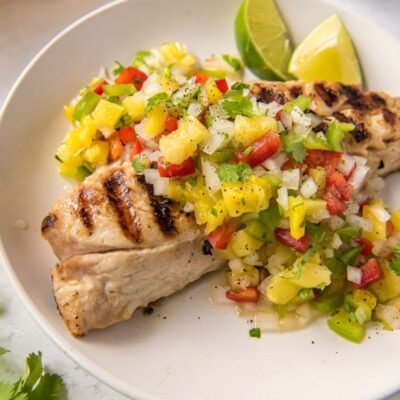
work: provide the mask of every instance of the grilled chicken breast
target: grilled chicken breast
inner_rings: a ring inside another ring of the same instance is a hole
[[[103,328],[130,318],[135,309],[159,298],[170,295],[207,272],[214,270],[223,265],[224,260],[203,250],[204,236],[193,217],[181,212],[177,204],[153,194],[152,187],[146,184],[143,178],[134,174],[133,168],[130,164],[104,167],[57,201],[42,223],[42,235],[50,244],[54,252],[61,261],[52,269],[53,289],[58,309],[72,335],[80,336],[95,328]],[[313,100],[312,111],[322,117],[334,116],[339,120],[353,123],[356,128],[346,137],[346,146],[349,153],[367,157],[372,173],[384,175],[400,167],[400,101],[383,93],[363,92],[357,87],[325,82],[306,83],[295,81],[286,83],[264,82],[252,84],[251,91],[262,102],[269,103],[273,101],[282,104],[302,94],[311,96]],[[314,130],[324,130],[324,122]]]
[[[343,122],[352,122],[356,128],[348,134],[345,139],[346,151],[351,154],[367,157],[371,174],[385,175],[400,168],[400,98],[394,98],[382,92],[362,92],[358,86],[351,86],[338,83],[319,82],[307,83],[299,81],[290,82],[262,82],[252,84],[251,91],[261,102],[269,103],[273,101],[282,104],[301,95],[306,95],[311,97],[313,101],[311,109],[317,116],[328,117],[334,117]],[[317,130],[325,130],[322,125]]]
[[[76,336],[83,335],[93,328],[103,328],[129,318],[137,307],[146,306],[152,301],[176,292],[205,273],[219,268],[225,262],[222,258],[210,254],[210,249],[204,248],[204,235],[192,216],[181,212],[178,205],[166,199],[153,194],[152,187],[146,184],[143,177],[135,175],[132,166],[124,165],[105,167],[99,170],[59,200],[42,222],[42,234],[49,242],[61,262],[52,269],[53,290],[59,311],[71,333]]]

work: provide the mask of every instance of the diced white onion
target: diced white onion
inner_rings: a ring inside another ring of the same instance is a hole
[[[337,230],[343,227],[346,223],[343,219],[338,216],[332,216],[330,219],[329,223],[329,227],[333,230]]]
[[[291,116],[290,113],[286,112],[287,111],[282,111],[280,115],[281,115],[281,120],[284,125],[287,129],[291,129],[293,125],[293,121]]]
[[[345,153],[343,153],[342,157],[338,166],[338,170],[344,174],[346,176],[347,176],[352,172],[354,167],[356,163],[353,157]]]
[[[299,124],[295,123],[297,124],[294,124],[293,131],[299,136],[300,136],[304,137],[308,135],[311,130],[311,127],[306,125]]]
[[[166,196],[169,182],[169,179],[167,178],[161,178],[161,177],[153,182],[153,189],[154,195],[159,196]]]
[[[347,266],[347,277],[348,281],[352,282],[356,284],[360,284],[362,280],[362,270],[358,268],[350,266]]]
[[[205,153],[210,155],[214,153],[214,152],[222,147],[231,139],[233,135],[234,123],[230,121],[219,118],[216,118],[212,124],[209,129],[210,137],[204,145],[203,150]]]
[[[372,225],[371,221],[357,215],[351,215],[347,217],[346,220],[349,224],[358,227],[367,232],[371,232],[372,230]]]
[[[230,260],[228,264],[230,269],[233,271],[239,271],[243,268],[243,264],[241,260],[239,259],[233,259],[235,260]]]
[[[260,258],[260,257],[257,251],[256,251],[243,258],[243,262],[254,266],[262,266],[264,265]]]
[[[328,248],[324,250],[324,254],[326,258],[330,258],[334,257],[334,253],[333,249],[329,248]]]
[[[294,169],[292,170],[287,170],[282,172],[282,184],[287,187],[287,189],[297,190],[299,188],[300,176],[300,170],[298,169]]]
[[[334,233],[333,235],[331,244],[333,249],[338,249],[342,244],[343,243],[340,237],[337,233]]]
[[[359,190],[363,185],[369,171],[369,168],[363,165],[358,165],[352,174],[348,182],[353,186],[354,190]]]
[[[354,215],[352,214],[357,214],[359,211],[360,207],[358,203],[354,201],[350,201],[349,203],[348,201],[348,206],[347,210],[346,210],[342,213],[347,216]]]
[[[354,155],[353,157],[355,161],[358,166],[363,166],[367,164],[367,158],[359,156]]]
[[[206,187],[209,193],[212,195],[216,192],[221,189],[221,183],[217,173],[217,166],[213,163],[202,157],[201,159],[202,165],[202,169]]]
[[[159,171],[156,169],[144,169],[144,174],[145,180],[147,184],[153,184],[156,180],[160,178]]]
[[[278,123],[278,132],[280,133],[284,131],[286,129],[284,125],[281,121],[276,122]]]
[[[209,112],[211,117],[215,119],[219,118],[222,119],[227,119],[229,116],[219,103],[215,105],[213,105],[209,106]]]
[[[267,114],[268,110],[268,108],[267,104],[266,104],[262,102],[258,102],[257,105],[259,113],[263,115]]]
[[[213,304],[227,304],[231,305],[234,303],[226,297],[226,292],[230,289],[228,286],[220,285],[216,285],[212,287],[209,300]]]
[[[393,329],[400,329],[400,310],[396,308],[396,307],[392,305],[388,305],[378,304],[375,309],[375,314],[376,318],[384,321]]]
[[[102,127],[98,127],[98,129],[107,140],[115,131],[115,129],[111,128]]]
[[[311,127],[313,127],[313,128],[321,124],[323,120],[320,117],[313,113],[306,113],[305,115],[310,119],[311,123]]]
[[[154,151],[149,154],[148,158],[150,162],[154,162],[158,161],[159,157],[161,156],[161,152],[159,151]]]
[[[191,103],[189,106],[187,111],[189,116],[197,117],[201,114],[203,109],[201,105],[198,103]]]
[[[370,209],[378,219],[382,222],[386,222],[391,219],[391,215],[382,207],[380,206],[371,206]]]
[[[311,120],[305,116],[305,115],[301,110],[299,107],[295,106],[293,110],[291,112],[291,116],[293,123],[307,127],[311,127]]]
[[[282,105],[278,104],[278,103],[274,101],[267,104],[266,103],[266,108],[268,112],[267,115],[274,117],[275,117],[278,112],[282,109]]]
[[[258,107],[257,101],[255,97],[250,97],[250,101],[252,105],[253,112],[256,114],[260,114]]]
[[[303,196],[303,197],[308,198],[312,197],[317,191],[318,190],[318,186],[312,177],[308,177],[303,183],[301,186],[301,187],[300,191]]]
[[[187,202],[183,208],[183,211],[186,213],[190,213],[194,211],[195,207],[193,203],[189,202]]]
[[[282,208],[287,211],[288,209],[288,191],[287,187],[284,186],[277,190],[278,198],[277,196],[277,201],[280,206],[281,205]]]

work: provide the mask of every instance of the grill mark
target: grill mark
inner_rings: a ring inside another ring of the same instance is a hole
[[[139,244],[142,240],[141,223],[132,203],[132,198],[130,190],[127,186],[123,172],[120,170],[114,170],[103,182],[103,186],[107,193],[107,197],[117,214],[119,219],[119,223],[125,235]]]
[[[258,100],[259,100],[264,103],[269,103],[273,101],[277,102],[278,104],[283,105],[287,102],[287,100],[284,94],[280,92],[275,92],[273,88],[267,87],[260,87],[259,85],[259,90],[257,94]]]
[[[89,235],[91,235],[93,231],[93,220],[92,209],[89,203],[88,202],[88,197],[89,199],[88,192],[84,189],[86,188],[82,188],[79,190],[78,197],[78,208],[77,212],[84,226],[88,229],[89,233]]]
[[[324,101],[327,106],[332,107],[334,103],[336,103],[338,99],[338,95],[328,86],[326,86],[322,83],[314,83],[314,88],[319,97]]]
[[[371,93],[363,94],[361,90],[354,86],[340,84],[340,88],[342,93],[347,99],[347,103],[356,109],[363,111],[368,110],[372,110],[386,105],[386,101],[382,97],[375,93]]]
[[[323,122],[320,123],[314,127],[312,128],[313,132],[317,133],[320,132],[324,132],[326,131],[328,126],[327,123]]]
[[[162,232],[166,234],[170,234],[177,231],[176,229],[173,216],[171,214],[171,210],[169,206],[172,203],[169,199],[159,196],[154,195],[154,193],[152,185],[147,184],[143,175],[136,177],[146,191],[148,195],[150,204],[153,209],[156,222],[157,222]]]
[[[381,113],[382,111],[382,115],[385,121],[386,122],[391,125],[394,125],[396,120],[396,114],[391,111],[390,110],[386,108],[382,108]]]
[[[300,86],[291,86],[293,87],[289,87],[289,91],[291,96],[294,98],[296,98],[303,94],[303,88]]]
[[[58,219],[56,215],[51,213],[50,212],[43,220],[41,226],[41,230],[42,234],[46,233],[49,230],[55,225]]]

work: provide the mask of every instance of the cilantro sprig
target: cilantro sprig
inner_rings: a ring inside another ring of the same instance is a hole
[[[389,266],[392,271],[397,275],[400,276],[400,243],[398,243],[396,247],[394,247],[388,246],[388,249],[392,252],[393,256],[393,259],[389,262]]]
[[[56,400],[60,399],[64,390],[62,379],[59,375],[47,373],[42,363],[41,352],[29,354],[26,360],[24,372],[20,378],[15,383],[0,381],[0,400]],[[9,351],[1,347],[0,348],[0,356],[8,352]]]
[[[222,107],[225,111],[230,117],[234,117],[238,115],[243,115],[249,117],[251,117],[255,115],[251,101],[243,95],[243,85],[238,85],[231,88],[225,95],[225,99],[222,103]]]
[[[252,171],[250,166],[246,163],[241,162],[237,164],[232,164],[226,163],[220,164],[217,169],[217,173],[220,180],[224,183],[229,183],[239,181],[244,182],[250,176]]]

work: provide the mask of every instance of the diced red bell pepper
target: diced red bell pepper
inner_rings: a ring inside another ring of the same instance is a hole
[[[144,72],[136,68],[130,66],[130,67],[125,68],[120,75],[116,78],[115,83],[118,84],[133,84],[138,91],[142,88],[144,82],[148,77]]]
[[[169,115],[166,119],[165,124],[165,129],[167,132],[171,132],[175,131],[178,127],[178,122],[177,118],[174,117]]]
[[[281,121],[282,113],[282,111],[278,111],[275,115],[275,119],[278,121]]]
[[[286,246],[294,249],[302,253],[303,253],[307,250],[311,243],[311,240],[310,236],[306,234],[302,238],[298,239],[293,238],[290,234],[290,229],[278,228],[274,231],[277,240]]]
[[[194,73],[193,76],[195,79],[195,83],[199,84],[203,84],[206,83],[209,78],[207,74],[202,72],[196,72],[198,73]]]
[[[337,187],[329,187],[323,198],[327,201],[327,209],[330,215],[338,215],[344,212],[348,207],[343,201],[340,197],[340,194],[336,188]]]
[[[375,258],[371,258],[361,267],[362,275],[362,279],[360,284],[356,285],[357,288],[362,288],[382,278],[382,274],[378,263],[376,259]]]
[[[114,161],[116,160],[122,155],[124,147],[118,135],[116,134],[111,135],[107,140],[109,144],[109,159],[110,161]]]
[[[306,157],[304,161],[309,167],[313,168],[318,167],[322,167],[326,168],[328,174],[336,169],[340,162],[343,153],[338,152],[318,150],[308,150]]]
[[[226,79],[219,79],[215,81],[217,87],[222,93],[226,93],[228,90],[228,85]]]
[[[184,161],[180,164],[166,164],[161,156],[158,161],[158,170],[161,177],[165,177],[169,178],[180,177],[191,175],[195,172],[195,165],[193,159],[189,158]]]
[[[328,188],[332,186],[336,188],[339,193],[342,200],[349,200],[351,196],[352,190],[352,186],[348,183],[346,179],[342,173],[338,171],[333,171],[327,176],[327,180],[326,183]]]
[[[143,146],[139,139],[136,138],[133,142],[132,145],[130,153],[130,159],[131,161],[139,154],[144,150]]]
[[[223,224],[209,234],[207,238],[211,245],[214,249],[226,249],[231,237],[235,231],[236,229],[233,225],[229,224]]]
[[[125,127],[118,131],[118,135],[124,144],[130,143],[136,140],[136,134],[133,128],[129,126]]]
[[[392,221],[390,220],[388,220],[386,224],[386,232],[388,237],[391,237],[393,235],[394,231],[394,225]]]
[[[251,151],[248,155],[246,151],[236,151],[235,156],[238,162],[242,161],[248,163],[252,167],[260,164],[267,159],[275,154],[279,149],[281,145],[281,140],[279,134],[271,130],[267,134],[262,137],[258,139],[250,145]]]
[[[102,80],[98,85],[93,91],[97,94],[101,96],[104,92],[103,89],[103,85],[107,84],[108,82],[106,80]]]
[[[368,240],[364,238],[362,238],[357,240],[356,240],[362,247],[361,255],[365,256],[369,256],[371,253],[373,248],[373,244]]]
[[[231,289],[226,292],[226,297],[230,300],[237,302],[246,302],[257,303],[259,299],[259,292],[257,288],[251,287],[248,288],[235,290]]]

